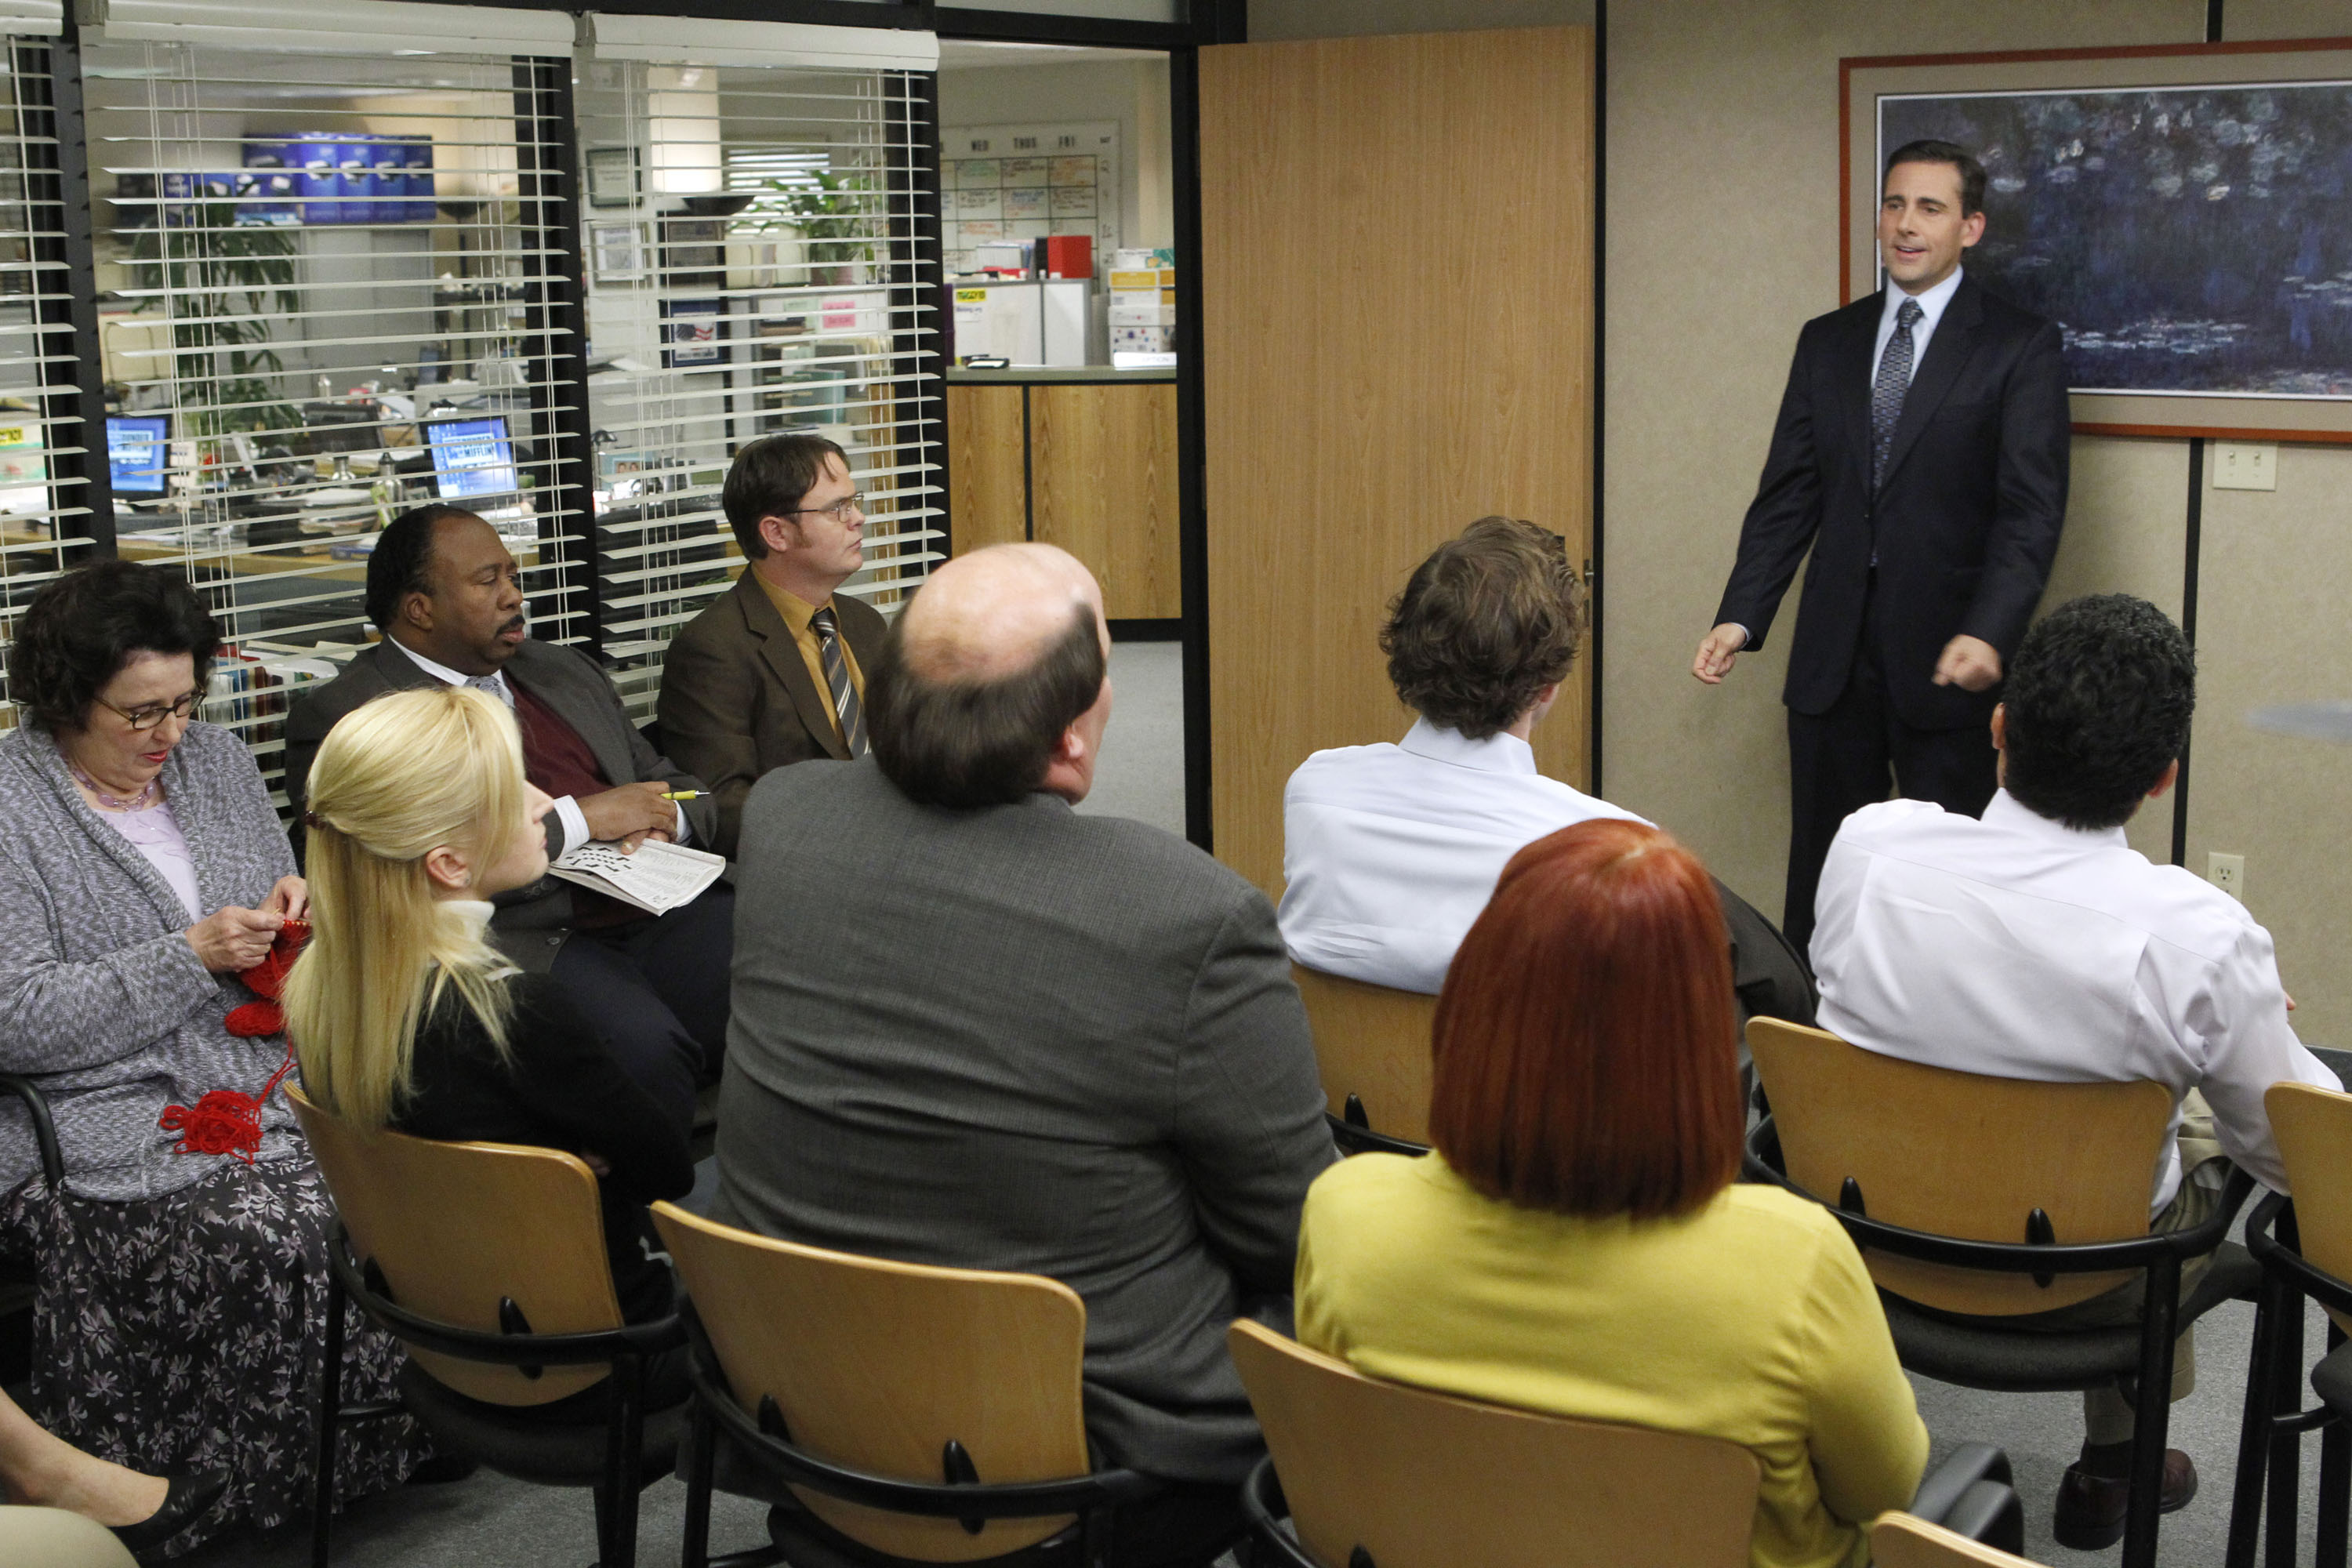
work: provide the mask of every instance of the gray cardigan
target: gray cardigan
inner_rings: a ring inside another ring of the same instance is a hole
[[[79,1196],[125,1202],[171,1194],[214,1173],[227,1157],[174,1153],[177,1137],[156,1125],[166,1104],[192,1105],[213,1088],[257,1092],[284,1058],[283,1037],[241,1039],[226,1031],[226,1013],[254,996],[235,976],[208,973],[182,933],[192,923],[177,895],[136,847],[82,801],[47,733],[22,727],[0,737],[0,1070],[34,1077],[51,1104],[71,1191]],[[192,724],[163,770],[164,796],[190,848],[205,913],[228,906],[258,907],[279,878],[294,873],[293,855],[251,756],[233,732],[201,722]],[[0,1194],[38,1172],[37,1148],[20,1101],[0,1099]],[[299,1152],[302,1145],[284,1098],[275,1096],[264,1111],[262,1158]]]

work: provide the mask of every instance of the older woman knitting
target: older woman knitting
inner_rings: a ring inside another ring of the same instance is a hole
[[[215,625],[184,581],[158,568],[106,561],[67,574],[37,595],[21,620],[7,670],[19,725],[0,737],[0,1069],[32,1077],[51,1106],[66,1170],[61,1190],[41,1179],[28,1120],[13,1100],[0,1105],[0,1247],[37,1259],[33,1394],[51,1431],[104,1458],[148,1471],[226,1470],[223,1503],[173,1542],[179,1550],[240,1519],[268,1528],[303,1512],[324,1318],[320,1310],[329,1202],[283,1100],[264,1098],[244,1140],[207,1137],[184,1113],[215,1089],[259,1095],[288,1057],[273,1012],[239,976],[259,965],[308,899],[256,765],[236,734],[194,720],[219,641]],[[363,1425],[340,1473],[354,1494],[397,1483],[425,1451],[408,1422]],[[369,1331],[349,1357],[356,1397],[389,1396],[400,1353],[392,1340]]]

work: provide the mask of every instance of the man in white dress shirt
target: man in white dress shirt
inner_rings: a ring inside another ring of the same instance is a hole
[[[1400,698],[1421,716],[1401,742],[1331,749],[1312,754],[1286,786],[1286,889],[1278,913],[1291,958],[1304,967],[1396,989],[1437,994],[1458,945],[1486,904],[1505,864],[1526,843],[1594,817],[1644,819],[1538,773],[1529,736],[1556,701],[1585,628],[1583,588],[1559,537],[1529,522],[1488,516],[1438,549],[1412,573],[1380,639]],[[1718,883],[1734,953],[1735,986],[1747,1011],[1810,1022],[1813,997],[1801,959],[1759,913]]]
[[[2194,702],[2194,656],[2184,636],[2153,605],[2124,595],[2073,600],[2035,626],[2019,646],[1990,725],[2001,786],[1979,820],[1911,799],[1870,805],[1850,816],[1830,849],[1822,877],[1811,955],[1821,987],[1820,1025],[1861,1047],[1913,1061],[1988,1075],[2046,1081],[2158,1081],[2173,1091],[2176,1115],[2150,1196],[2154,1230],[2187,1229],[2212,1214],[2231,1161],[2281,1191],[2285,1176],[2263,1103],[2266,1089],[2282,1079],[2343,1087],[2294,1036],[2269,934],[2231,897],[2181,868],[2154,865],[2128,846],[2123,825],[2174,782]],[[2057,1539],[2093,1551],[2120,1537],[2132,1418],[2119,1394],[2085,1394],[2086,1444],[2059,1492]],[[2053,1328],[2137,1320],[2137,1284],[2051,1317]],[[2185,1504],[2197,1484],[2187,1455],[2167,1454],[2166,1508]],[[2195,1381],[2189,1335],[2182,1336],[2172,1397],[2183,1398]]]

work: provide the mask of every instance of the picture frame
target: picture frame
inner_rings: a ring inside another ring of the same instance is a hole
[[[665,369],[723,364],[728,357],[725,302],[721,298],[665,300],[662,305]]]
[[[583,153],[588,205],[594,209],[629,208],[637,205],[643,195],[643,181],[637,149],[633,145],[591,147]]]
[[[1840,63],[1840,299],[1851,302],[1880,287],[1874,227],[1883,157],[1901,142],[1929,135],[1969,144],[1988,167],[1987,235],[1963,263],[1994,292],[2057,321],[2065,331],[2074,428],[2083,434],[2352,444],[2352,199],[2300,173],[2352,159],[2352,37],[2192,45],[1843,58]]]
[[[587,225],[588,258],[593,281],[603,285],[643,279],[649,275],[646,233],[642,225],[635,223],[591,223]]]

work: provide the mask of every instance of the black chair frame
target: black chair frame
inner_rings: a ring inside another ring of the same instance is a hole
[[[2228,1568],[2252,1568],[2267,1486],[2268,1568],[2292,1568],[2296,1552],[2302,1436],[2315,1428],[2323,1432],[2315,1559],[2322,1563],[2344,1563],[2352,1531],[2352,1426],[2326,1404],[2305,1411],[2301,1394],[2305,1300],[2352,1314],[2352,1286],[2302,1258],[2292,1200],[2272,1192],[2255,1207],[2245,1226],[2246,1246],[2263,1270],[2263,1282],[2257,1307],[2225,1563]],[[2331,1320],[2326,1338],[2330,1352],[2347,1342],[2344,1331]]]
[[[1391,1152],[1414,1157],[1428,1154],[1431,1146],[1382,1133],[1370,1128],[1368,1115],[1358,1095],[1351,1093],[1347,1096],[1341,1114],[1327,1113],[1326,1119],[1335,1142],[1344,1157],[1364,1152]]]
[[[2011,1468],[2006,1453],[1987,1444],[1960,1444],[1941,1466],[1922,1479],[1909,1511],[1981,1543],[2015,1553],[2023,1551],[2022,1505],[2013,1489]],[[1260,1459],[1243,1485],[1243,1501],[1256,1552],[1256,1568],[1323,1568],[1279,1522],[1290,1515],[1271,1454]],[[1346,1568],[1379,1568],[1371,1553],[1360,1544],[1352,1548]]]
[[[2181,1268],[2187,1260],[2218,1251],[2255,1184],[2244,1172],[2233,1170],[2214,1215],[2194,1228],[2107,1242],[2061,1244],[2053,1240],[2000,1243],[1921,1232],[1869,1218],[1859,1185],[1849,1177],[1834,1204],[1795,1184],[1780,1167],[1778,1129],[1769,1115],[1751,1131],[1743,1157],[1743,1173],[1752,1182],[1773,1184],[1831,1210],[1858,1247],[1930,1264],[1990,1272],[2031,1275],[2042,1283],[2058,1274],[2140,1270],[2147,1276],[2137,1367],[2121,1390],[2134,1407],[2135,1432],[2121,1568],[2156,1568],[2175,1341],[2180,1330],[2179,1293]],[[2081,1384],[2022,1384],[2006,1380],[1975,1385],[2003,1389],[2081,1387]],[[2038,1208],[2027,1220],[2028,1237],[2049,1222]],[[1938,1367],[1927,1374],[1945,1379],[1952,1369]],[[2137,1390],[2158,1390],[2158,1398],[2138,1398]],[[1997,1333],[2000,1318],[1979,1320]]]
[[[52,1193],[63,1193],[65,1167],[54,1121],[45,1096],[31,1079],[19,1075],[0,1073],[0,1091],[15,1096],[25,1104],[37,1146],[41,1173]]]
[[[394,1302],[374,1261],[355,1259],[346,1227],[339,1218],[330,1230],[326,1336],[314,1477],[312,1568],[329,1568],[336,1444],[342,1425],[409,1413],[398,1401],[344,1407],[341,1396],[346,1300],[404,1342],[454,1358],[520,1369],[529,1376],[551,1365],[611,1364],[615,1396],[608,1430],[604,1474],[594,1484],[601,1568],[635,1568],[639,1495],[647,1480],[642,1473],[646,1363],[651,1357],[684,1343],[679,1292],[671,1275],[671,1310],[662,1317],[610,1330],[574,1333],[492,1332],[454,1325],[410,1312]]]
[[[24,1103],[37,1148],[39,1173],[51,1194],[64,1194],[65,1167],[50,1110],[43,1092],[30,1078],[13,1074],[0,1074],[0,1093],[11,1094]],[[0,1381],[12,1381],[28,1372],[31,1354],[30,1300],[8,1307],[5,1316],[10,1321],[5,1340],[0,1340]],[[0,1260],[0,1287],[5,1287],[13,1299],[16,1290],[34,1291],[37,1286],[37,1260]]]
[[[713,1559],[709,1554],[709,1529],[714,1480],[715,1438],[722,1433],[736,1451],[770,1478],[850,1503],[906,1515],[958,1520],[968,1533],[978,1534],[989,1520],[1038,1519],[1066,1513],[1080,1515],[1085,1561],[1093,1568],[1104,1562],[1112,1510],[1159,1496],[1168,1483],[1130,1470],[1115,1468],[1062,1480],[982,1484],[963,1445],[951,1439],[944,1447],[940,1483],[918,1482],[836,1465],[793,1444],[773,1397],[763,1397],[756,1416],[744,1411],[732,1394],[690,1302],[685,1308],[692,1390],[682,1568],[757,1568],[783,1560],[772,1545]]]

